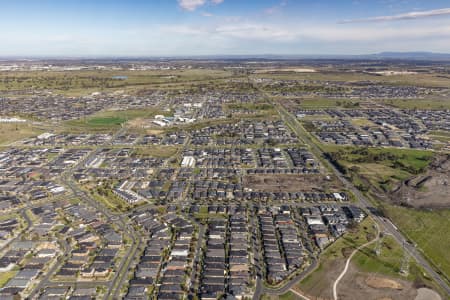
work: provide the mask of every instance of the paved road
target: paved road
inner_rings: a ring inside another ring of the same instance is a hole
[[[112,212],[102,204],[92,198],[78,186],[72,177],[72,173],[77,167],[81,166],[98,152],[99,148],[95,149],[97,150],[91,152],[90,154],[80,161],[74,166],[63,173],[61,179],[62,183],[71,189],[74,194],[87,204],[95,208],[105,216],[108,223],[113,224],[113,223],[120,228],[122,234],[130,238],[131,240],[131,245],[124,255],[124,256],[115,272],[113,279],[107,284],[107,291],[105,294],[104,299],[118,299],[123,285],[127,277],[128,272],[132,263],[134,260],[138,250],[142,244],[142,240],[139,235],[129,223],[129,219],[124,215]],[[117,132],[114,136],[118,135],[124,130],[122,129]]]
[[[7,242],[0,246],[0,253],[15,241],[19,239],[22,235],[22,234],[30,229],[32,225],[32,222],[29,217],[26,213],[26,209],[28,208],[22,208],[19,212],[20,214],[24,219],[26,223],[26,226],[14,237],[8,240]]]
[[[359,202],[359,205],[367,211],[373,218],[386,232],[394,237],[400,245],[405,245],[405,248],[409,255],[414,258],[419,265],[425,270],[432,279],[438,283],[440,287],[450,295],[450,287],[446,282],[430,265],[423,257],[415,247],[407,242],[408,241],[391,222],[387,222],[381,217],[373,213],[372,207],[374,207],[367,198],[351,183],[343,175],[336,167],[329,163],[328,162],[329,167],[339,179],[347,189],[353,192]],[[308,133],[304,132],[303,135],[303,140],[308,143],[315,155],[319,155],[319,157],[324,157],[324,154],[321,150],[312,140]],[[295,120],[297,124],[297,133],[305,131],[299,122]],[[285,111],[284,114],[289,113]]]
[[[349,182],[339,170],[325,159],[323,151],[318,147],[312,139],[309,133],[305,130],[296,117],[286,110],[278,101],[274,100],[268,95],[255,86],[255,88],[265,95],[268,101],[272,102],[277,109],[283,120],[285,120],[292,128],[297,135],[305,144],[309,145],[311,152],[319,158],[321,158],[322,162],[333,172],[346,188],[352,192],[356,197],[358,201],[358,205],[366,210],[376,222],[384,231],[393,236],[400,245],[405,245],[405,249],[410,256],[416,260],[416,261],[440,287],[450,296],[450,288],[446,281],[434,270],[428,262],[415,247],[407,242],[408,241],[403,235],[391,222],[387,222],[381,217],[373,213],[372,207],[374,207],[367,198],[350,182]]]
[[[270,288],[266,287],[264,288],[264,292],[265,294],[276,295],[281,295],[287,293],[290,289],[304,278],[311,273],[317,268],[318,264],[317,260],[313,260],[313,261],[310,266],[289,280],[286,284],[281,287],[277,288]]]
[[[50,282],[50,277],[54,275],[55,273],[64,262],[67,257],[68,259],[68,256],[71,250],[70,246],[65,239],[61,239],[59,242],[63,251],[62,255],[58,258],[58,260],[54,263],[50,269],[46,271],[44,276],[31,292],[29,295],[29,298],[32,299],[37,296],[41,289],[45,288],[53,284],[53,283]]]
[[[120,228],[123,234],[131,238],[132,242],[129,249],[125,254],[119,265],[111,282],[109,283],[107,292],[105,295],[104,299],[114,299],[118,298],[122,286],[126,278],[130,266],[134,259],[138,249],[141,246],[142,240],[130,224],[127,224],[128,219],[124,216],[114,214],[98,202],[93,199],[78,187],[69,176],[71,176],[68,174],[63,177],[64,184],[73,190],[74,194],[84,201],[95,207],[105,215],[108,222],[113,223]]]
[[[193,289],[196,281],[196,275],[198,270],[200,259],[201,250],[206,228],[206,226],[202,224],[198,224],[199,228],[198,235],[198,239],[196,245],[195,252],[195,256],[193,260],[192,266],[192,270],[190,278],[190,284],[191,284],[190,288]]]

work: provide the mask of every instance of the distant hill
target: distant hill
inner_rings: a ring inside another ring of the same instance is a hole
[[[16,57],[0,57],[0,62],[25,62],[48,61],[60,61],[72,62],[76,61],[86,63],[99,61],[108,62],[113,62],[152,61],[190,60],[221,61],[256,61],[260,62],[267,61],[312,60],[404,60],[421,61],[450,62],[450,53],[418,52],[382,52],[376,54],[346,55],[322,54],[292,54],[288,55],[276,54],[259,54],[237,55],[220,55],[176,56],[158,57],[154,56],[144,57],[79,57],[68,58],[36,57],[32,58]]]
[[[380,59],[402,59],[423,60],[450,60],[450,54],[443,53],[423,52],[382,52],[377,54],[369,55],[369,57]]]

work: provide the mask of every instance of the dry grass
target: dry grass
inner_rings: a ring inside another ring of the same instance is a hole
[[[43,132],[43,131],[34,127],[30,124],[18,124],[0,123],[0,145],[7,145],[13,142],[17,141],[37,135]]]

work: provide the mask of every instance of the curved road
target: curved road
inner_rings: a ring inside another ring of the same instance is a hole
[[[384,231],[385,232],[393,236],[396,241],[401,245],[405,245],[404,249],[428,274],[449,296],[450,294],[450,287],[446,281],[433,268],[429,263],[414,246],[407,242],[409,240],[390,222],[388,222],[383,218],[373,213],[373,206],[367,198],[349,181],[345,177],[337,168],[324,158],[324,152],[316,145],[311,136],[302,126],[295,116],[294,116],[283,107],[282,104],[272,98],[254,84],[254,88],[263,94],[267,100],[273,103],[281,117],[287,124],[305,144],[309,145],[311,151],[317,158],[321,158],[322,162],[334,173],[344,186],[354,194],[358,201],[358,205],[366,211]]]

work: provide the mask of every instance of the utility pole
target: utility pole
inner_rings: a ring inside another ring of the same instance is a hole
[[[403,245],[403,249],[404,255],[402,261],[401,267],[400,270],[400,274],[406,277],[407,276],[409,275],[409,263],[410,257],[406,249],[406,242],[404,242]]]
[[[383,233],[380,233],[380,238],[377,240],[375,249],[374,251],[377,256],[380,256],[381,254],[382,247],[383,243]]]

